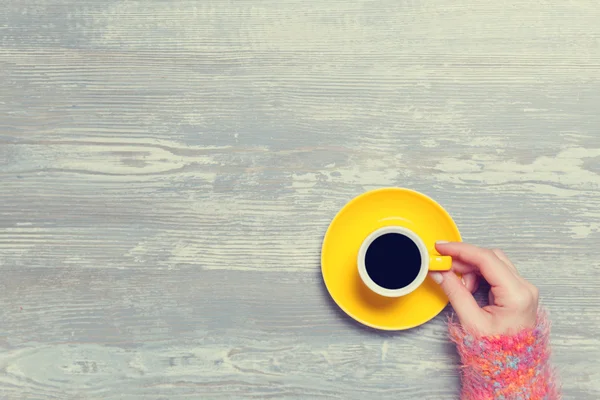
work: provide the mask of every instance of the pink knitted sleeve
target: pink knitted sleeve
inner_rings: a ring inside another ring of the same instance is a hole
[[[549,334],[550,326],[545,312],[541,311],[538,314],[538,322],[535,328],[522,330],[514,335],[482,336],[467,330],[458,324],[451,321],[449,325],[451,339],[456,343],[462,362],[462,400],[557,400],[561,398],[554,372],[550,362]]]

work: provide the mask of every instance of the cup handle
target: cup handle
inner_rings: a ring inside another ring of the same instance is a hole
[[[448,256],[434,255],[430,255],[429,271],[449,271],[452,266],[452,258]]]

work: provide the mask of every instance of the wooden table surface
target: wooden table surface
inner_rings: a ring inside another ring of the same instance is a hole
[[[538,286],[552,315],[554,356],[568,399],[600,399],[600,256],[600,6],[596,0],[549,1],[427,0],[341,1],[237,0],[175,1],[23,0],[2,3],[0,14],[0,399],[457,399],[459,386],[456,352],[445,336],[448,310],[426,325],[406,332],[383,333],[358,326],[337,309],[324,289],[319,270],[320,243],[329,222],[342,205],[363,191],[385,186],[410,187],[434,197],[454,216],[466,241],[505,249],[526,277]]]

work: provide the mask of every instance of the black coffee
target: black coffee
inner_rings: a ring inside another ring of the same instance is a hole
[[[419,274],[422,261],[419,249],[415,243],[409,238],[401,234],[395,233],[387,233],[374,240],[367,249],[365,260],[366,271],[372,280],[378,285],[384,288],[392,290],[404,288],[413,282]]]

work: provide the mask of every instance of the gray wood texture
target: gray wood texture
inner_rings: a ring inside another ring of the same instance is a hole
[[[600,6],[596,0],[549,1],[425,0],[341,1],[238,0],[172,1],[21,0],[0,2],[0,399],[457,399],[459,386],[456,352],[445,336],[449,310],[423,327],[400,333],[380,333],[355,324],[335,307],[323,287],[319,269],[320,241],[332,217],[353,196],[384,185],[417,189],[437,199],[455,218],[467,242],[505,249],[528,279],[537,285],[552,316],[554,357],[568,399],[600,399],[600,260]]]

